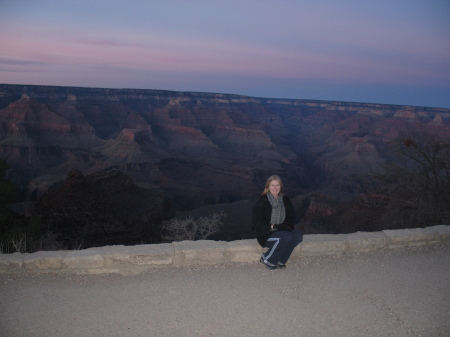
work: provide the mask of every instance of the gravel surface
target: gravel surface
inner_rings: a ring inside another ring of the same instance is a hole
[[[284,270],[270,271],[258,262],[252,263],[189,267],[162,267],[135,276],[103,275],[20,274],[0,275],[0,335],[9,337],[22,336],[91,336],[270,336],[450,336],[450,244],[426,247],[319,257],[292,258]]]

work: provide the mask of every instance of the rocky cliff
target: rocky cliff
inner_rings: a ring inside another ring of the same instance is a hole
[[[0,157],[7,157],[11,170],[8,175],[21,189],[20,201],[33,200],[45,193],[49,187],[65,179],[68,172],[74,167],[86,176],[102,169],[113,167],[130,176],[135,184],[143,188],[163,190],[177,210],[185,212],[207,206],[255,199],[261,192],[268,176],[275,173],[281,175],[286,186],[286,192],[296,200],[299,218],[306,214],[331,213],[337,202],[353,200],[371,184],[367,175],[383,172],[383,165],[388,159],[387,144],[401,132],[419,128],[437,133],[450,134],[450,109],[358,103],[258,98],[235,95],[154,90],[118,89],[9,85],[0,85]]]

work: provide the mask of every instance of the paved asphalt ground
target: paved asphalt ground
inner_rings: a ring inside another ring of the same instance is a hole
[[[163,267],[134,276],[108,275],[14,274],[0,276],[0,335],[9,337],[22,336],[68,336],[72,337],[121,336],[299,336],[450,336],[450,245],[443,245],[365,253],[356,253],[333,256],[292,258],[285,270],[270,271],[258,262],[254,263],[188,267]]]

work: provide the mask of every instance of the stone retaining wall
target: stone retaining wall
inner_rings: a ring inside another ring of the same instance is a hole
[[[233,262],[240,263],[259,261],[260,256],[264,250],[258,244],[256,239],[227,242],[217,241],[186,241],[160,244],[129,246],[109,246],[72,251],[42,251],[30,254],[28,253],[0,254],[0,273],[31,272],[58,272],[84,274],[102,274],[107,273],[136,274],[160,266],[176,266],[216,264]],[[426,245],[446,242],[450,242],[450,225],[439,225],[425,228],[394,230],[386,230],[379,232],[360,232],[349,234],[332,235],[328,234],[312,235],[304,235],[304,241],[293,251],[293,256],[311,256],[335,254],[342,254],[347,252],[368,251]]]

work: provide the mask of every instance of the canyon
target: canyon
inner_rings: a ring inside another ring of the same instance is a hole
[[[345,207],[364,208],[361,196],[374,186],[373,176],[385,173],[384,165],[393,159],[388,145],[400,134],[418,130],[450,137],[450,109],[365,103],[249,97],[231,94],[166,91],[162,90],[89,88],[0,84],[0,158],[6,158],[10,168],[7,176],[18,188],[17,207],[35,202],[66,181],[69,171],[78,170],[84,177],[115,170],[128,177],[137,188],[164,196],[178,216],[201,216],[224,210],[228,214],[223,231],[216,239],[232,240],[251,237],[251,206],[263,190],[266,179],[273,174],[280,175],[285,186],[284,191],[293,200],[299,225],[306,222],[311,223],[307,230],[321,232],[319,218],[329,218]],[[374,210],[366,207],[364,213]]]

